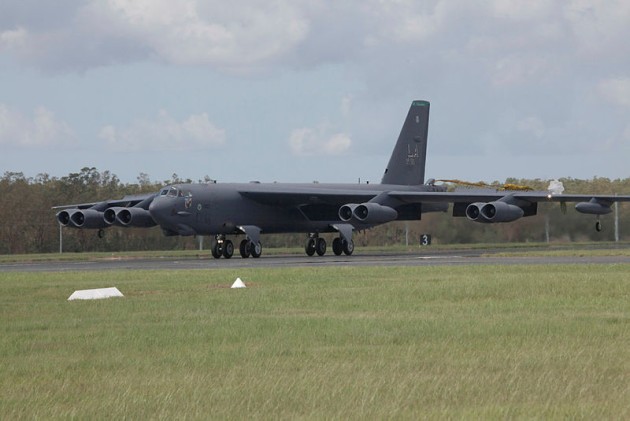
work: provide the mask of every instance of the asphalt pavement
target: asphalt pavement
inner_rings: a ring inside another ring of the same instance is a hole
[[[523,255],[515,257],[499,256],[500,251],[505,254],[506,250],[476,249],[474,250],[444,251],[425,253],[363,253],[358,249],[353,256],[338,256],[330,255],[309,257],[305,255],[264,255],[259,259],[250,258],[246,259],[236,256],[230,259],[215,259],[210,256],[201,258],[174,258],[170,257],[158,258],[105,258],[86,261],[57,261],[6,263],[0,264],[0,272],[42,272],[144,270],[202,270],[222,268],[261,268],[375,266],[418,266],[493,265],[547,265],[570,264],[607,264],[630,263],[630,256],[588,256],[586,252],[583,256],[540,256]]]

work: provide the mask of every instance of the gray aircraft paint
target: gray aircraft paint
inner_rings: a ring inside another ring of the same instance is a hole
[[[432,181],[424,184],[429,112],[430,104],[426,101],[413,101],[406,118],[380,184],[345,184],[235,183],[179,184],[165,187],[158,193],[126,197],[122,199],[55,207],[61,209],[57,214],[57,219],[61,225],[77,228],[103,229],[112,225],[143,227],[159,225],[166,235],[215,235],[218,241],[212,246],[215,256],[231,257],[229,250],[233,243],[225,238],[229,235],[244,235],[246,248],[240,251],[243,257],[260,255],[260,234],[300,232],[309,233],[306,251],[312,254],[315,240],[318,245],[318,253],[325,254],[326,244],[317,234],[327,232],[339,232],[332,249],[339,255],[342,243],[344,253],[353,254],[352,231],[365,229],[394,220],[420,220],[423,213],[445,211],[453,203],[453,216],[464,216],[476,222],[489,223],[507,222],[536,214],[538,202],[577,202],[576,211],[599,216],[610,212],[610,205],[617,201],[630,201],[630,196],[554,194],[548,191],[534,192],[530,191],[474,190],[447,192],[445,186],[434,185]],[[598,219],[596,227],[601,230]]]
[[[426,155],[428,132],[429,112],[430,104],[426,101],[413,101],[404,124],[402,128],[397,142],[383,176],[381,184],[400,185],[419,185],[424,183]]]

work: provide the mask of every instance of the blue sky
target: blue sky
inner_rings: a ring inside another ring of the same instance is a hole
[[[222,181],[356,182],[358,178],[378,183],[412,99],[431,101],[427,177],[493,181],[513,177],[550,179],[560,177],[630,178],[630,2],[610,0],[491,0],[472,3],[466,0],[321,2],[303,1],[106,0],[62,0],[53,2],[3,0],[0,11],[0,170],[61,177],[87,166],[116,173],[124,182],[134,182],[141,172],[156,180],[170,179],[173,173],[198,181],[205,176]]]

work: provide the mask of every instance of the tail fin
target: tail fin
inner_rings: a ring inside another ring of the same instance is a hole
[[[382,179],[381,184],[406,185],[419,185],[424,183],[426,154],[428,131],[429,110],[430,106],[428,101],[417,100],[412,102],[411,106]]]

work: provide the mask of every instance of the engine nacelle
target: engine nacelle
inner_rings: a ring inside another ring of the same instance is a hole
[[[77,228],[88,228],[97,229],[104,228],[108,226],[104,220],[102,212],[92,209],[71,209],[62,211],[57,214],[57,219],[60,225]]]
[[[594,199],[590,200],[592,201],[586,202],[581,202],[576,204],[575,207],[576,210],[581,213],[599,215],[604,215],[612,212],[610,205],[603,204],[599,202]]]
[[[524,216],[524,210],[518,206],[499,201],[496,201],[485,204],[481,209],[481,213],[484,218],[490,222],[511,222]]]
[[[524,210],[518,206],[501,201],[494,201],[496,202],[483,203],[479,202],[470,204],[466,209],[466,216],[471,220],[484,223],[509,222],[516,220],[524,216]]]
[[[126,227],[153,227],[157,224],[150,215],[149,211],[141,208],[129,207],[131,208],[121,207],[114,207],[106,210],[103,214],[104,221],[108,224],[114,224]]]
[[[342,221],[346,222],[353,220],[368,225],[385,223],[395,220],[398,216],[398,212],[393,208],[375,203],[369,203],[357,204],[350,204],[342,206],[339,211],[339,216]]]
[[[393,208],[375,203],[365,203],[357,206],[354,210],[353,214],[356,219],[363,223],[370,224],[377,224],[389,222],[395,220],[398,216],[398,212]]]

